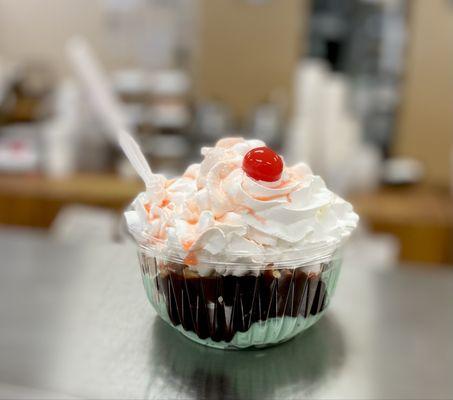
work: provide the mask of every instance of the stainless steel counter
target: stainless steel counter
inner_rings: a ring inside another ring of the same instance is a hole
[[[130,245],[59,244],[38,233],[0,231],[0,397],[59,397],[183,399],[327,398],[453,398],[453,272],[410,269],[379,272],[345,267],[331,308],[318,324],[292,341],[276,347],[258,351],[226,352],[205,348],[188,341],[159,320],[147,302],[141,283],[134,247]]]

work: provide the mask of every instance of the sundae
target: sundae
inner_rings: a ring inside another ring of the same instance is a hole
[[[358,223],[358,218],[350,204],[326,188],[325,182],[304,163],[287,166],[282,158],[259,140],[245,140],[241,138],[224,138],[213,147],[202,148],[202,163],[190,165],[181,177],[170,179],[156,174],[144,193],[139,194],[125,214],[129,230],[137,242],[144,285],[149,300],[161,317],[186,336],[198,342],[212,347],[238,349],[253,346],[265,346],[285,341],[312,325],[322,316],[332,297],[340,270],[342,247]]]

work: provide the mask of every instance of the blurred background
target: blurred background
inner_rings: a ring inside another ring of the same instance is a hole
[[[87,398],[240,398],[295,398],[451,398],[453,394],[453,312],[453,0],[0,0],[0,398],[63,398],[69,395]],[[141,286],[135,244],[127,237],[122,212],[143,187],[93,104],[93,96],[74,68],[73,44],[87,42],[106,72],[104,80],[119,99],[121,120],[133,133],[154,170],[171,176],[181,173],[189,163],[200,161],[200,147],[232,135],[261,139],[284,155],[287,164],[306,160],[329,187],[352,203],[362,220],[347,248],[337,296],[325,318],[303,335],[274,349],[240,353],[221,353],[184,342],[151,312]]]
[[[122,238],[121,213],[142,186],[97,116],[73,72],[67,56],[67,41],[77,34],[88,41],[108,72],[109,82],[120,99],[129,127],[136,135],[153,169],[171,176],[179,173],[190,163],[200,159],[199,148],[229,134],[260,138],[281,152],[289,164],[303,159],[324,177],[330,187],[352,202],[361,217],[361,227],[354,240],[354,263],[381,268],[420,264],[428,268],[453,265],[453,2],[443,0],[111,0],[0,0],[0,222],[2,231],[34,228],[66,240],[118,240]]]

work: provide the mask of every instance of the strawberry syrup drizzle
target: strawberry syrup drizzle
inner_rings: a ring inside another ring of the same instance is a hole
[[[250,207],[243,205],[237,204],[234,199],[229,196],[224,190],[222,190],[223,194],[228,198],[235,207],[230,211],[237,212],[244,211],[253,217],[262,224],[266,224],[267,220],[263,217],[259,215]],[[185,241],[182,245],[183,249],[189,252],[184,261],[188,265],[197,265],[197,257],[190,249],[196,241],[196,239]],[[192,201],[187,204],[189,210],[195,215],[186,221],[191,225],[196,225],[199,221],[199,215],[200,211],[197,204]],[[271,196],[260,196],[252,197],[256,200],[261,201],[269,201],[284,197],[286,197],[288,202],[292,202],[291,193],[279,194]],[[160,207],[172,210],[175,208],[172,202],[166,197],[161,202]],[[283,181],[277,186],[274,188],[281,189],[296,181],[294,177],[290,176],[287,180]],[[224,180],[228,177],[231,172],[231,170],[219,174],[219,186],[221,187]],[[162,227],[159,232],[158,239],[166,241],[167,237],[164,227]],[[145,203],[144,208],[150,217],[151,207],[150,203]],[[217,221],[222,222],[227,212],[213,218]],[[175,179],[166,180],[165,187],[167,188],[177,180]],[[237,166],[233,163],[231,163],[226,165],[227,168],[234,168]],[[183,177],[194,179],[197,178],[189,174],[188,174]],[[151,214],[151,221],[159,217]]]

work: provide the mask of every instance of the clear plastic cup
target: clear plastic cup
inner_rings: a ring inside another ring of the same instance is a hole
[[[340,271],[342,243],[332,243],[328,245],[307,247],[302,250],[293,249],[281,252],[272,252],[258,257],[248,254],[222,254],[222,260],[198,258],[196,266],[186,265],[187,253],[157,240],[146,238],[136,232],[131,231],[137,242],[142,276],[147,297],[161,318],[184,335],[198,343],[220,349],[242,349],[250,347],[263,347],[287,341],[314,324],[322,317],[333,296]],[[256,258],[260,261],[249,261]]]

